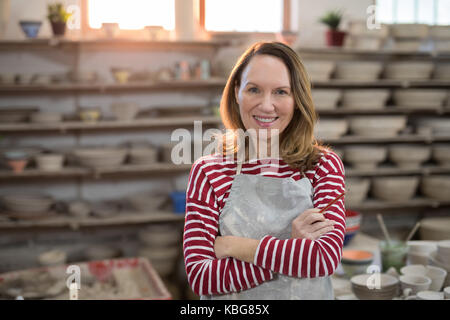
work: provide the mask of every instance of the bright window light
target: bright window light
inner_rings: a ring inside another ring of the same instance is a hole
[[[377,20],[382,23],[423,23],[431,25],[450,25],[450,0],[377,0],[377,10],[376,12]]]
[[[218,0],[205,0],[205,29],[209,31],[223,31],[260,32],[278,32],[282,30],[283,10],[283,0],[228,0],[224,1]]]
[[[89,24],[91,28],[101,28],[102,23],[119,23],[120,29],[140,29],[150,25],[157,25],[162,26],[168,30],[173,30],[175,25],[175,15],[174,0],[90,0],[88,2],[88,14]]]

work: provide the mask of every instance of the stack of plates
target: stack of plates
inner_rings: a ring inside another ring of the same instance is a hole
[[[322,119],[317,122],[315,129],[315,136],[319,139],[331,139],[338,138],[342,136],[347,132],[348,128],[348,124],[347,120],[343,119]]]
[[[372,192],[375,197],[382,200],[389,201],[405,201],[411,199],[416,193],[417,188],[419,184],[419,177],[409,176],[404,177],[374,177],[372,184]]]
[[[180,229],[174,225],[170,224],[154,224],[140,231],[138,236],[141,242],[142,246],[138,251],[139,256],[149,259],[152,265],[162,277],[170,275],[174,270],[180,251],[180,245],[182,233]]]
[[[375,137],[395,137],[399,132],[405,128],[407,121],[407,117],[402,115],[397,116],[358,116],[350,117],[350,124],[349,122],[350,129],[354,134],[362,136]]]
[[[444,90],[413,89],[409,89],[405,90],[399,89],[401,90],[395,90],[393,94],[393,98],[397,106],[401,106],[413,108],[426,108],[441,107],[447,98],[448,93]]]
[[[14,216],[21,218],[27,219],[37,218],[48,215],[51,207],[54,201],[51,196],[41,195],[34,195],[18,194],[16,195],[6,195],[2,197],[2,202],[6,210]]]
[[[390,62],[386,67],[384,74],[385,78],[392,79],[419,80],[425,80],[430,78],[434,68],[434,64],[431,62]]]
[[[377,273],[373,274],[365,274],[357,275],[351,278],[352,290],[356,297],[362,300],[391,300],[398,295],[399,289],[399,280],[393,276],[386,274],[382,274]]]
[[[446,201],[449,199],[450,191],[450,175],[437,175],[433,176],[425,176],[422,181],[421,186],[421,190],[424,195],[430,198],[438,200]],[[448,239],[450,239],[450,235],[449,233]]]
[[[42,154],[35,156],[35,160],[39,169],[43,171],[58,171],[62,168],[64,160],[64,155],[60,154]]]
[[[83,149],[78,149],[73,152],[74,156],[78,159],[79,164],[86,167],[99,169],[100,168],[104,168],[113,167],[121,165],[124,161],[127,154],[127,150],[118,148],[101,148],[97,149],[89,148],[81,148]]]
[[[361,62],[353,61],[351,62],[342,62],[337,65],[336,70],[335,77],[338,79],[357,81],[375,81],[379,76],[381,72],[383,67],[380,62]]]
[[[357,146],[348,146],[344,148],[345,152],[345,161],[351,164],[355,169],[367,170],[376,169],[377,165],[385,160],[387,156],[387,147],[377,146],[355,145]]]
[[[143,165],[155,163],[156,163],[158,159],[158,150],[155,148],[149,146],[147,147],[134,147],[130,148],[129,152],[130,164]]]
[[[367,197],[370,187],[371,180],[368,178],[346,178],[346,189],[345,203],[347,207],[355,206],[361,204]]]
[[[449,80],[450,80],[450,63],[446,63],[444,64],[440,64],[436,65],[436,66],[433,77],[436,79]]]
[[[399,144],[389,146],[389,156],[390,160],[394,162],[398,167],[408,169],[415,169],[420,168],[421,164],[429,159],[431,155],[431,148],[427,146],[419,145]]]
[[[375,89],[365,90],[359,89],[357,90],[345,90],[343,94],[342,101],[342,107],[348,109],[383,109],[390,95],[390,90]]]

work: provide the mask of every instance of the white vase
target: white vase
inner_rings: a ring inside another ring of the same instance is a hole
[[[199,25],[197,8],[198,4],[198,0],[175,0],[175,36],[176,40],[186,40],[184,41],[194,40],[198,38],[200,29]]]
[[[7,27],[9,22],[10,14],[10,0],[0,0],[0,39],[4,38],[6,33]]]

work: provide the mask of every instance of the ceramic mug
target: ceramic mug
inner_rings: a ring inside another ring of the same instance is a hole
[[[443,291],[444,291],[444,295],[445,299],[446,299],[450,300],[450,287],[445,287]]]
[[[407,287],[411,289],[411,294],[416,295],[419,291],[423,291],[428,290],[431,284],[431,279],[425,276],[417,275],[403,275],[399,278],[401,285],[401,286],[404,291]]]
[[[425,276],[430,278],[432,281],[429,290],[436,291],[440,291],[445,281],[447,275],[447,271],[445,269],[433,266],[428,266],[426,267],[427,271],[425,275]]]

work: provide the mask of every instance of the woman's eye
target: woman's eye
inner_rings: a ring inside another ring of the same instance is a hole
[[[282,89],[278,89],[276,92],[277,94],[284,95],[288,94],[288,92],[287,91]]]
[[[248,89],[249,92],[254,93],[258,93],[259,92],[258,88],[254,87],[252,87]]]

